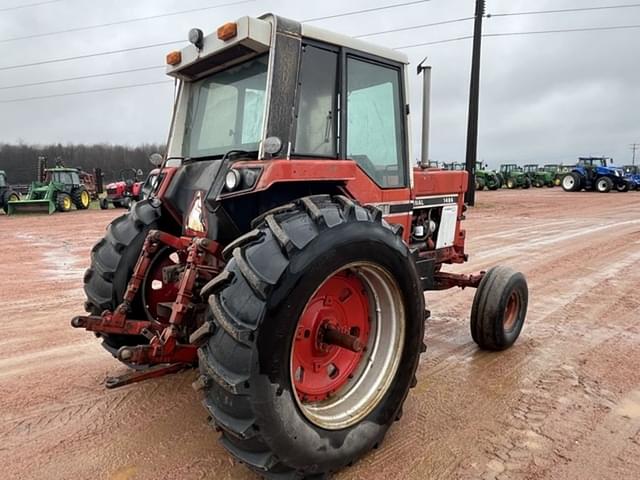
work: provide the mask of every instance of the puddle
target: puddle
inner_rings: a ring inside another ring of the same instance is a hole
[[[618,406],[614,411],[617,414],[623,417],[630,419],[636,419],[640,418],[640,391],[634,391],[628,396],[623,399]]]
[[[33,246],[42,248],[43,267],[41,270],[47,277],[59,280],[72,280],[81,279],[84,273],[86,266],[83,261],[71,252],[72,243],[64,240],[60,243],[46,242],[35,236],[28,234],[21,233],[16,235],[18,239],[27,242]]]

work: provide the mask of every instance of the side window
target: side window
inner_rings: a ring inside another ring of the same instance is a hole
[[[338,53],[322,49],[314,46],[306,45],[303,50],[300,78],[300,90],[295,145],[295,153],[307,155],[313,155],[335,157],[337,153],[335,128],[337,120],[337,98],[336,94]]]
[[[398,69],[348,57],[347,62],[347,89],[346,93],[347,137],[347,157],[355,160],[376,183],[383,187],[400,187],[406,185],[406,177],[404,157],[403,110],[401,103],[400,86],[400,73]]]

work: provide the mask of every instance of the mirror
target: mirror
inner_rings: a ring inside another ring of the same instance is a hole
[[[163,160],[163,158],[161,154],[158,153],[154,153],[150,155],[149,160],[154,166],[158,167],[162,164]]]

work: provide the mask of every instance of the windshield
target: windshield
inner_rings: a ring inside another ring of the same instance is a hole
[[[257,150],[262,133],[267,75],[268,55],[263,55],[195,82],[191,85],[184,139],[182,153],[184,157],[197,157],[213,155],[221,155],[230,150],[237,149],[250,151]]]

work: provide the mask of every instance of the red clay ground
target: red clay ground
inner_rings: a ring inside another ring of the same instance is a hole
[[[502,262],[526,273],[530,289],[529,315],[522,336],[511,350],[498,354],[479,351],[471,340],[467,323],[473,291],[443,292],[426,296],[433,315],[427,326],[427,349],[418,371],[419,382],[406,403],[402,420],[394,425],[382,447],[336,477],[342,479],[401,478],[416,479],[640,479],[640,211],[640,193],[567,194],[556,188],[525,191],[482,192],[466,223],[472,260],[464,269],[483,269]],[[124,370],[90,334],[70,328],[69,319],[83,310],[82,274],[88,263],[88,250],[119,211],[89,211],[49,216],[0,217],[1,260],[0,291],[0,457],[4,479],[230,479],[257,478],[231,459],[217,443],[217,434],[206,424],[206,414],[190,385],[196,374],[191,371],[111,391],[103,389],[104,377]]]

